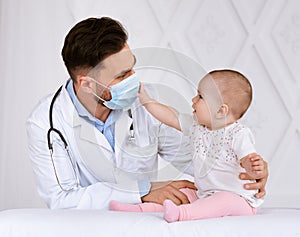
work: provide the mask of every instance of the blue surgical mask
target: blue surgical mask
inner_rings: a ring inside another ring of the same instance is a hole
[[[137,94],[139,90],[140,83],[136,75],[136,73],[135,73],[116,84],[109,87],[106,86],[94,80],[96,83],[101,85],[110,89],[111,96],[112,96],[111,100],[107,101],[104,100],[94,93],[96,97],[104,102],[103,104],[107,107],[113,110],[124,109],[126,109],[130,107],[136,99],[137,98]]]

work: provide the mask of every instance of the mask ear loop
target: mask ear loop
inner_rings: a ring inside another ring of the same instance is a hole
[[[92,94],[100,100],[104,102],[108,102],[107,101],[98,96],[96,93],[92,92]]]
[[[91,77],[88,77],[88,78],[97,84],[108,89],[111,89],[109,87],[97,81]],[[103,99],[94,92],[92,92],[93,95],[103,102],[107,102],[107,101]]]

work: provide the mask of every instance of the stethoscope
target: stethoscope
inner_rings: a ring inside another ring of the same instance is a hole
[[[53,126],[53,107],[55,102],[57,98],[61,92],[63,86],[61,86],[56,92],[53,97],[50,105],[49,112],[49,121],[50,127],[47,133],[47,138],[48,148],[50,152],[50,154],[51,160],[55,175],[56,180],[58,184],[62,191],[69,192],[74,190],[79,187],[79,179],[76,170],[75,166],[71,158],[66,140],[60,131]],[[53,144],[51,141],[51,133],[56,133],[60,138],[64,145],[64,148],[68,156],[69,161],[71,165],[76,183],[72,187],[68,188],[64,188],[61,183],[58,176],[57,169],[56,169],[53,157]],[[135,140],[134,127],[132,122],[129,131],[129,135],[128,139],[129,141],[133,141]],[[129,117],[132,118],[132,112],[129,108],[128,113]]]
[[[74,190],[79,187],[79,179],[76,172],[75,166],[71,158],[66,140],[60,131],[53,126],[53,115],[52,117],[53,112],[53,108],[54,104],[62,89],[62,85],[56,92],[51,102],[49,110],[49,119],[50,127],[47,133],[47,136],[48,148],[50,152],[50,156],[56,179],[56,180],[62,191],[69,192]],[[56,133],[60,138],[64,145],[65,150],[68,156],[69,161],[71,165],[76,182],[72,187],[68,188],[64,188],[60,182],[57,171],[54,161],[53,156],[53,144],[51,141],[51,133]]]

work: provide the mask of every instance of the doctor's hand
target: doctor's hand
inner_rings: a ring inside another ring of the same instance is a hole
[[[248,190],[258,190],[258,193],[255,194],[256,199],[257,198],[261,198],[265,196],[266,194],[266,192],[265,187],[267,182],[268,176],[268,164],[266,161],[262,161],[264,162],[264,168],[262,172],[261,174],[260,172],[259,178],[255,178],[256,180],[256,182],[252,183],[248,183],[244,184],[244,188]],[[253,176],[247,173],[240,173],[239,178],[242,180],[253,180]],[[251,156],[255,159],[256,156],[260,156],[256,154],[252,154],[249,156]]]
[[[144,202],[152,202],[157,203],[162,205],[164,201],[164,200],[168,199],[172,201],[177,205],[183,204],[187,204],[190,202],[189,201],[186,195],[179,190],[179,189],[184,188],[188,188],[192,189],[197,190],[197,189],[193,182],[191,182],[187,180],[179,180],[177,181],[155,182],[151,182],[151,188],[149,193],[141,198],[143,203]]]

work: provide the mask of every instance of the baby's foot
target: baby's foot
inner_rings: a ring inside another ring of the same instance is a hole
[[[164,210],[164,219],[168,222],[174,222],[179,220],[179,207],[170,200],[165,200],[163,204]]]
[[[110,201],[110,210],[116,211],[133,212],[140,212],[142,211],[140,207],[138,206],[140,205],[128,204],[127,204],[116,201],[112,200],[114,201]]]

